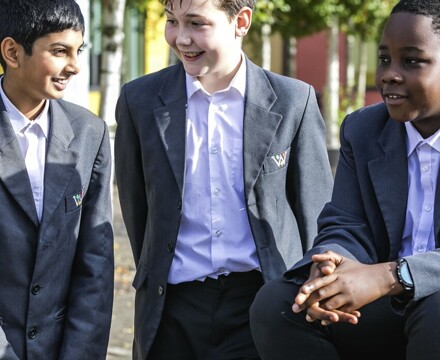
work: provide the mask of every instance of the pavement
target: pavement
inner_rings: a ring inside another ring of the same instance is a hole
[[[115,287],[113,311],[109,345],[106,360],[131,360],[131,354],[133,335],[134,295],[135,291],[131,284],[135,273],[135,267],[131,250],[125,227],[123,223],[121,213],[118,195],[116,186],[114,186],[113,197],[113,219],[115,240],[114,244],[115,258]]]

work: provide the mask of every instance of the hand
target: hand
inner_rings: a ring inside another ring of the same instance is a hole
[[[322,320],[324,325],[332,322],[343,321],[356,324],[360,315],[358,309],[367,304],[385,295],[396,294],[396,283],[398,284],[395,274],[395,262],[370,265],[362,264],[330,251],[323,254],[315,255],[311,258],[314,262],[309,280],[303,285],[295,300],[293,310],[297,312],[307,309],[307,319],[311,321],[316,320]],[[317,276],[317,268],[321,275]],[[332,273],[324,276],[324,273]]]
[[[319,290],[337,279],[337,276],[330,276],[341,262],[342,263],[342,257],[335,253],[329,251],[321,255],[316,255],[312,257],[313,263],[311,267],[310,275],[308,280],[303,286],[297,296],[294,304],[292,308],[293,312],[299,312],[303,310],[305,305],[301,306],[303,304],[309,299],[310,295],[316,290],[319,292],[324,290]],[[307,305],[308,303],[306,319],[311,322],[318,319],[321,320],[322,325],[328,325],[328,324],[341,321],[356,324],[360,315],[360,311],[355,311],[348,313],[338,310],[329,311],[321,307],[319,301],[317,301],[311,304],[312,300],[308,300]]]

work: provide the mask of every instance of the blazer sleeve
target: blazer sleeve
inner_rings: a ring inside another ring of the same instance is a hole
[[[325,124],[318,105],[313,87],[308,85],[308,95],[301,123],[292,143],[292,161],[289,167],[293,165],[293,171],[289,174],[293,174],[288,181],[288,196],[297,220],[301,239],[303,252],[307,251],[312,247],[317,231],[317,226],[316,221],[325,204],[330,198],[333,185],[333,177],[331,171],[327,152],[325,132]]]
[[[80,229],[72,271],[68,303],[68,308],[65,321],[64,336],[60,355],[60,359],[68,360],[81,359],[105,359],[109,337],[113,299],[114,277],[113,235],[112,224],[112,212],[110,187],[111,169],[111,155],[108,130],[106,125],[102,122],[104,129],[101,144],[93,165],[89,186],[83,200]]]
[[[137,267],[142,249],[148,210],[148,206],[145,187],[140,140],[136,129],[128,102],[127,85],[123,85],[117,104],[116,109],[116,116],[117,126],[115,140],[115,171],[123,219],[127,230],[128,236],[130,240],[136,266]],[[142,116],[148,116],[146,113]]]
[[[341,143],[340,156],[337,168],[331,201],[325,205],[318,219],[318,235],[315,240],[313,248],[305,254],[304,258],[294,265],[291,270],[286,273],[285,277],[301,284],[308,278],[312,255],[321,253],[330,250],[363,263],[375,263],[378,259],[374,245],[373,236],[366,217],[356,165],[350,140],[346,135],[347,117],[340,128],[340,139]]]

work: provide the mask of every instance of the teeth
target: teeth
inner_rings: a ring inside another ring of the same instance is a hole
[[[393,99],[397,99],[402,97],[395,95],[394,95],[387,95],[388,98]]]
[[[201,53],[197,52],[185,52],[185,54],[184,52],[185,56],[190,57],[195,57],[199,55]]]
[[[65,85],[63,84],[67,84],[68,80],[66,79],[54,79],[55,82]]]

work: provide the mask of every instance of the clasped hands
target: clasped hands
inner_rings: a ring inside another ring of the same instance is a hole
[[[366,265],[330,251],[312,256],[312,264],[309,278],[303,285],[296,296],[292,309],[296,313],[306,310],[306,319],[311,322],[317,320],[323,325],[328,325],[333,323],[342,322],[357,324],[361,315],[359,309],[363,306],[387,295],[397,295],[402,289],[396,278],[395,272],[396,266],[395,262]]]

